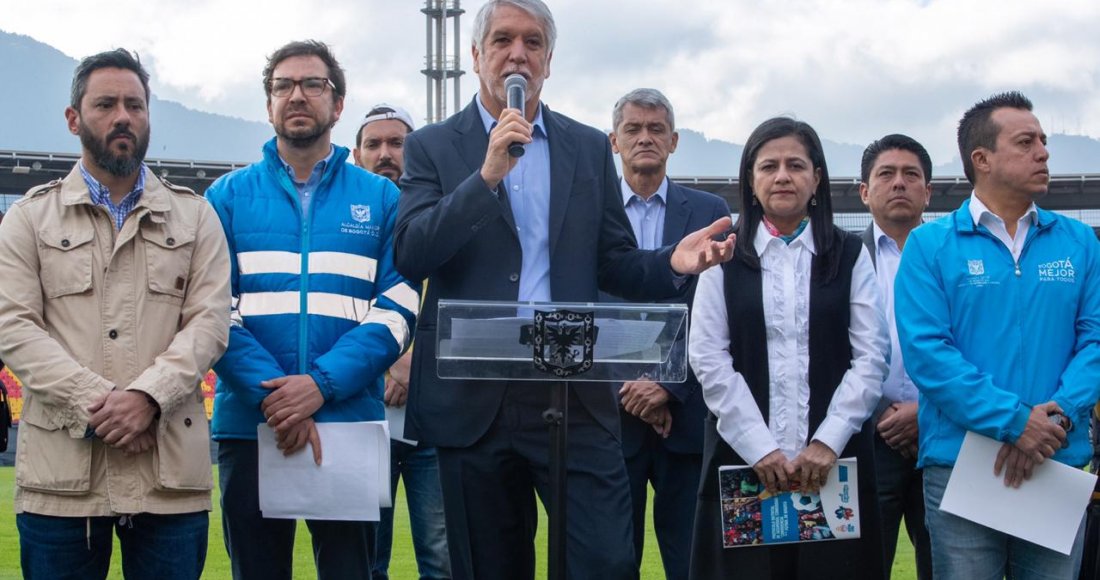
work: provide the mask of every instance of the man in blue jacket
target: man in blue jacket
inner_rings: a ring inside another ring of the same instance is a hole
[[[228,351],[215,368],[219,376],[214,404],[213,437],[220,442],[218,455],[224,533],[235,579],[290,579],[295,521],[264,518],[258,505],[257,424],[265,422],[275,430],[279,449],[290,455],[310,444],[315,462],[322,464],[322,450],[315,423],[383,420],[383,374],[408,345],[419,305],[419,292],[396,272],[393,262],[392,239],[399,190],[388,180],[347,163],[348,149],[331,145],[331,130],[342,112],[346,85],[342,69],[324,44],[310,41],[287,43],[270,57],[263,74],[269,117],[277,136],[263,146],[263,160],[218,179],[207,193],[226,230],[231,255],[233,307]],[[308,521],[319,579],[369,578],[375,523],[344,521]]]
[[[985,99],[966,112],[959,124],[958,140],[965,173],[974,186],[974,194],[950,215],[916,229],[907,241],[896,280],[896,319],[906,370],[919,389],[919,466],[924,469],[926,521],[931,537],[935,579],[1012,578],[1077,578],[1083,542],[1083,521],[1065,522],[1078,530],[1072,553],[1067,556],[941,511],[940,503],[967,430],[1005,442],[990,470],[1004,474],[1004,484],[1019,486],[1038,464],[1050,458],[1074,466],[1084,466],[1092,455],[1087,435],[1089,412],[1097,400],[1100,377],[1100,249],[1092,229],[1079,222],[1036,207],[1034,200],[1048,191],[1046,137],[1028,99],[1014,91]]]

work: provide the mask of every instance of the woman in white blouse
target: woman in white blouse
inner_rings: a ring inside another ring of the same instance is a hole
[[[705,427],[704,463],[691,558],[692,579],[881,578],[885,576],[879,532],[869,419],[880,398],[889,338],[872,263],[858,237],[844,232],[833,225],[828,172],[819,138],[810,125],[788,118],[773,118],[758,126],[746,143],[740,165],[741,213],[734,259],[700,275],[692,313],[688,354],[710,412]],[[724,548],[718,470],[722,465],[750,465],[771,492],[797,487],[806,492],[817,492],[840,456],[858,458],[861,539]]]

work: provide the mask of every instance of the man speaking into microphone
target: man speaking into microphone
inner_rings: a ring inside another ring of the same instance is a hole
[[[732,257],[733,241],[724,237],[731,225],[728,216],[684,238],[676,247],[639,251],[624,208],[609,143],[604,133],[551,111],[540,99],[543,82],[548,78],[556,35],[553,17],[541,0],[489,0],[474,20],[472,55],[480,89],[470,105],[446,121],[412,133],[407,140],[395,239],[397,269],[410,280],[429,279],[412,362],[406,435],[437,447],[453,576],[457,579],[531,579],[534,573],[535,493],[548,498],[548,435],[541,414],[549,406],[549,389],[542,383],[526,382],[442,380],[436,375],[436,318],[439,299],[560,302],[597,302],[599,288],[631,300],[648,301],[677,296],[690,286],[689,276]],[[567,568],[568,578],[637,578],[633,554],[630,489],[620,446],[617,398],[611,384],[573,383],[569,396]],[[507,78],[516,73],[526,81],[525,98],[512,101]]]

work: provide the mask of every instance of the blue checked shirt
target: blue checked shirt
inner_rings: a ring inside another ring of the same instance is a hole
[[[142,164],[138,172],[138,176],[133,189],[125,196],[117,206],[112,201],[109,188],[98,182],[86,169],[82,162],[78,163],[82,176],[89,190],[91,199],[94,203],[105,207],[113,218],[117,230],[121,230],[126,217],[134,208],[138,202],[144,189],[146,165]]]

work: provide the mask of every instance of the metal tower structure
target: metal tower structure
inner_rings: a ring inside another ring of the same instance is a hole
[[[461,0],[425,0],[425,7],[420,11],[426,15],[426,49],[425,68],[421,71],[426,77],[426,97],[427,109],[426,122],[430,124],[444,120],[448,115],[447,105],[448,97],[448,81],[453,81],[450,91],[453,102],[453,111],[460,110],[460,79],[464,72],[460,68],[460,16],[465,12],[460,6]],[[448,54],[448,45],[452,48]]]

